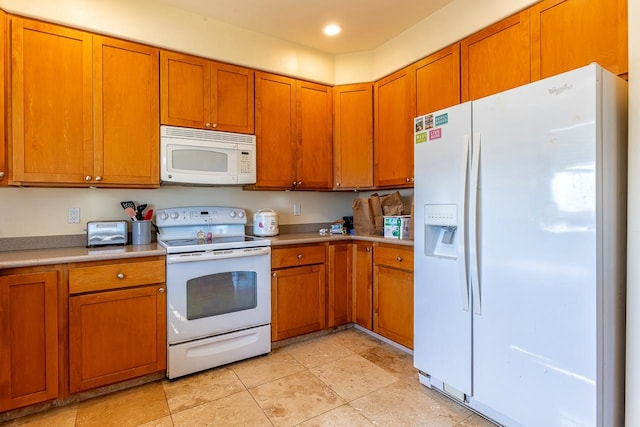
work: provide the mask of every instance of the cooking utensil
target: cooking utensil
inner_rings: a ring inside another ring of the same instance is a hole
[[[153,216],[154,210],[155,209],[149,209],[145,215],[144,218],[145,221],[151,220]]]
[[[136,209],[136,219],[139,220],[143,220],[144,216],[143,217],[143,212],[147,207],[148,206],[147,203],[139,205]]]
[[[125,210],[125,213],[130,217],[132,221],[137,221],[136,214],[136,213],[133,208],[129,207],[128,206]]]
[[[127,208],[131,208],[135,210],[136,207],[134,202],[132,201],[122,201],[121,204],[122,208],[126,210]]]

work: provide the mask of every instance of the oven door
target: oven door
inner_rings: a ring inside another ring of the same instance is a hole
[[[269,247],[250,248],[167,255],[167,305],[168,339],[170,345],[256,326],[271,324],[270,272],[270,255],[271,251]]]

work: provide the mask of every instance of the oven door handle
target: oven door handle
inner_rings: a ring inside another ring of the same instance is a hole
[[[166,255],[167,264],[172,264],[190,262],[196,262],[234,258],[249,257],[264,255],[268,255],[271,251],[271,247],[260,247],[256,248],[245,248],[241,249],[219,250],[203,252],[176,254]]]

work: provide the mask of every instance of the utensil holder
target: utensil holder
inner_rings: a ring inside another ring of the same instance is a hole
[[[133,221],[131,231],[132,229],[132,245],[143,245],[151,243],[151,221],[149,220],[147,221]]]

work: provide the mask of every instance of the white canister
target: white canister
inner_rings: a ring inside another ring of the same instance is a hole
[[[256,236],[274,236],[279,234],[278,214],[271,209],[259,209],[253,216],[253,234]]]

